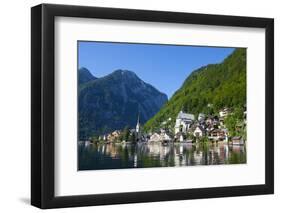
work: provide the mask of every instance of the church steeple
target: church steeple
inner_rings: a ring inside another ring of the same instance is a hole
[[[136,127],[136,133],[139,133],[140,131],[140,117],[138,112],[138,117]]]

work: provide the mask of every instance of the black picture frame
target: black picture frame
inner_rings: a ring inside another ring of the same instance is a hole
[[[31,8],[31,113],[31,204],[42,209],[51,208],[70,207],[113,204],[165,201],[175,200],[237,196],[268,194],[274,193],[274,20],[269,18],[264,18],[233,16],[200,14],[157,11],[106,8],[98,7],[74,6],[46,4],[42,4]],[[57,16],[70,17],[93,18],[137,21],[190,24],[245,27],[256,28],[264,28],[266,33],[265,63],[265,70],[266,108],[265,113],[266,117],[265,154],[265,184],[257,185],[235,186],[231,186],[208,188],[186,189],[121,193],[65,196],[56,197],[54,194],[55,184],[54,155],[55,111],[54,61],[55,57],[54,36],[54,21]]]

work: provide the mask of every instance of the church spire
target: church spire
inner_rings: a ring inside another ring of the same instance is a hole
[[[136,132],[139,133],[140,129],[140,117],[138,112],[138,117],[136,127]]]

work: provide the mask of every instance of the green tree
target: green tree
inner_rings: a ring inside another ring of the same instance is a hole
[[[133,143],[136,143],[136,135],[137,134],[133,133],[129,136],[129,141]]]
[[[129,128],[130,127],[126,126],[123,131],[123,140],[128,141],[129,140],[130,132]]]
[[[234,136],[240,135],[241,137],[243,134],[244,128],[243,113],[243,109],[242,107],[238,107],[234,109],[232,113],[225,118],[225,125],[229,132],[229,135],[233,137]],[[238,124],[242,128],[237,129]]]

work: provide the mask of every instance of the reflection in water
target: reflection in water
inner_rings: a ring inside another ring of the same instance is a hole
[[[79,170],[115,169],[126,168],[137,168],[160,167],[188,166],[195,165],[207,165],[230,164],[237,164],[246,163],[246,150],[245,146],[239,146],[224,144],[223,143],[219,144],[173,144],[163,145],[160,143],[153,143],[145,144],[147,143],[133,144],[99,144],[101,145],[85,143],[80,143],[78,151],[79,161]]]

